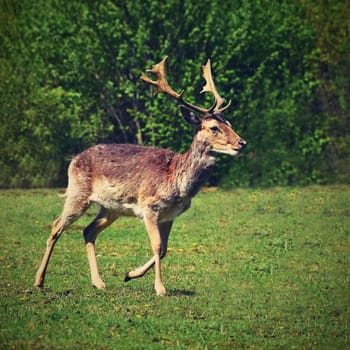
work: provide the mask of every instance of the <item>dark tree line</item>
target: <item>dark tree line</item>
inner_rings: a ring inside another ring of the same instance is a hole
[[[174,0],[161,1],[125,0],[78,1],[56,0],[1,0],[0,17],[0,187],[35,187],[64,185],[66,181],[66,167],[71,157],[90,145],[100,142],[125,142],[159,146],[183,151],[190,145],[192,130],[181,118],[175,101],[160,95],[153,97],[151,89],[139,80],[140,72],[169,55],[168,78],[174,89],[186,89],[186,99],[205,105],[211,103],[210,97],[199,94],[202,87],[201,66],[210,56],[216,83],[221,95],[232,100],[232,108],[225,114],[236,130],[250,142],[244,156],[234,160],[222,157],[210,182],[222,181],[227,185],[258,186],[297,184],[349,182],[350,165],[350,122],[349,118],[350,88],[350,48],[349,27],[350,9],[347,1],[320,1],[310,0],[274,1],[204,0],[200,1]]]

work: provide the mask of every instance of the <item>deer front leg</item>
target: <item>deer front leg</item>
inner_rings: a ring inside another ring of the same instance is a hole
[[[146,215],[144,220],[147,231],[149,235],[154,256],[153,255],[155,270],[155,285],[154,285],[157,296],[166,296],[166,291],[162,281],[161,268],[161,257],[162,241],[160,231],[158,225],[157,218],[155,214],[151,213],[151,214]],[[152,258],[149,262],[153,262]]]
[[[173,221],[170,222],[158,223],[158,228],[160,233],[161,241],[161,254],[160,258],[162,259],[166,256],[167,250],[168,240],[170,232],[172,225]],[[153,257],[142,266],[133,270],[128,272],[125,277],[124,281],[127,282],[132,279],[137,278],[139,278],[143,276],[154,266],[155,262],[155,258]]]

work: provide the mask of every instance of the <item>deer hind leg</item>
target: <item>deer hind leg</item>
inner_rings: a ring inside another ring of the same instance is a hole
[[[89,226],[84,230],[84,237],[86,245],[87,254],[90,268],[91,278],[92,285],[98,289],[102,290],[106,288],[104,283],[101,278],[99,274],[97,261],[96,257],[95,246],[95,242],[98,235],[101,231],[115,221],[117,217],[117,213],[106,209],[102,207],[99,213]]]
[[[72,197],[68,196],[67,200],[66,200],[62,214],[53,222],[51,233],[47,241],[47,246],[40,266],[36,274],[34,286],[37,288],[43,288],[47,267],[53,251],[55,245],[58,240],[65,229],[82,215],[88,207],[89,203],[86,198],[76,197]]]
[[[168,240],[173,221],[170,222],[160,223],[157,224],[157,229],[156,231],[153,224],[152,236],[149,230],[150,239],[151,239],[152,249],[157,248],[158,242],[157,234],[153,232],[158,231],[158,235],[160,239],[160,259],[162,259],[166,256],[167,250]],[[125,277],[124,281],[126,282],[132,279],[141,277],[145,275],[155,264],[156,260],[156,253],[153,257],[142,266],[134,270],[128,272]],[[166,293],[163,285],[163,292],[160,287],[159,294],[155,285],[157,295],[165,295]],[[157,282],[157,271],[156,273],[156,284]],[[149,229],[147,224],[146,224],[147,231]]]

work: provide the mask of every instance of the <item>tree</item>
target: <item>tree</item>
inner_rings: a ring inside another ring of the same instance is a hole
[[[88,146],[100,142],[127,142],[166,147],[183,152],[191,141],[191,128],[181,119],[176,103],[161,95],[153,97],[151,88],[139,81],[140,73],[162,59],[165,55],[169,56],[168,79],[175,90],[186,89],[186,99],[205,105],[211,105],[211,97],[199,94],[202,88],[201,66],[211,57],[216,84],[222,96],[232,99],[232,109],[225,114],[238,132],[248,140],[247,152],[236,162],[220,156],[220,163],[210,182],[224,181],[228,185],[248,185],[301,184],[332,181],[347,181],[349,152],[349,77],[345,73],[349,66],[349,42],[345,21],[348,5],[341,2],[316,2],[312,0],[278,1],[259,0],[255,2],[207,0],[196,2],[180,0],[88,1],[46,0],[3,0],[0,13],[0,116],[1,120],[0,187],[58,186],[66,182],[66,168],[70,158]]]

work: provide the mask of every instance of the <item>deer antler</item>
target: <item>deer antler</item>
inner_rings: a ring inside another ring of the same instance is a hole
[[[210,59],[205,66],[202,66],[203,70],[203,76],[206,80],[206,84],[201,92],[210,92],[214,95],[215,101],[213,105],[209,108],[205,108],[194,105],[188,102],[183,99],[184,89],[179,93],[175,92],[169,85],[166,79],[166,71],[165,66],[168,56],[165,56],[163,60],[159,63],[152,66],[152,69],[145,70],[157,76],[156,82],[143,73],[141,75],[141,79],[145,82],[155,86],[157,88],[154,94],[161,93],[165,93],[178,100],[184,105],[190,109],[199,112],[206,114],[206,113],[211,112],[219,113],[227,109],[232,101],[230,101],[224,108],[220,109],[220,107],[225,100],[221,98],[216,89],[212,77],[210,65]]]
[[[175,92],[169,85],[166,79],[166,77],[165,64],[168,57],[169,56],[165,56],[163,60],[159,63],[152,66],[152,69],[147,69],[146,71],[154,74],[157,75],[157,81],[154,81],[147,76],[143,73],[141,75],[141,79],[147,83],[148,83],[157,87],[155,94],[160,93],[166,93],[175,98],[176,99],[181,99],[181,97],[184,92],[183,89],[180,93],[180,94]]]
[[[150,84],[156,86],[155,94],[160,93],[165,93],[176,99],[182,103],[182,104],[190,109],[201,113],[205,113],[210,112],[211,108],[207,109],[194,105],[188,102],[183,99],[184,89],[179,93],[175,92],[169,85],[166,79],[166,71],[165,66],[168,56],[165,56],[163,60],[159,64],[153,65],[151,69],[145,71],[155,74],[157,77],[157,82],[151,79],[143,73],[141,75],[141,79],[145,82]]]
[[[211,92],[215,98],[215,102],[213,106],[211,111],[214,111],[214,113],[218,113],[222,112],[227,109],[230,105],[231,103],[231,99],[229,102],[226,106],[220,109],[220,107],[225,101],[225,99],[220,96],[216,88],[212,77],[211,68],[211,63],[209,58],[206,64],[202,66],[203,72],[203,76],[206,81],[206,85],[202,89],[201,93],[207,92]]]

